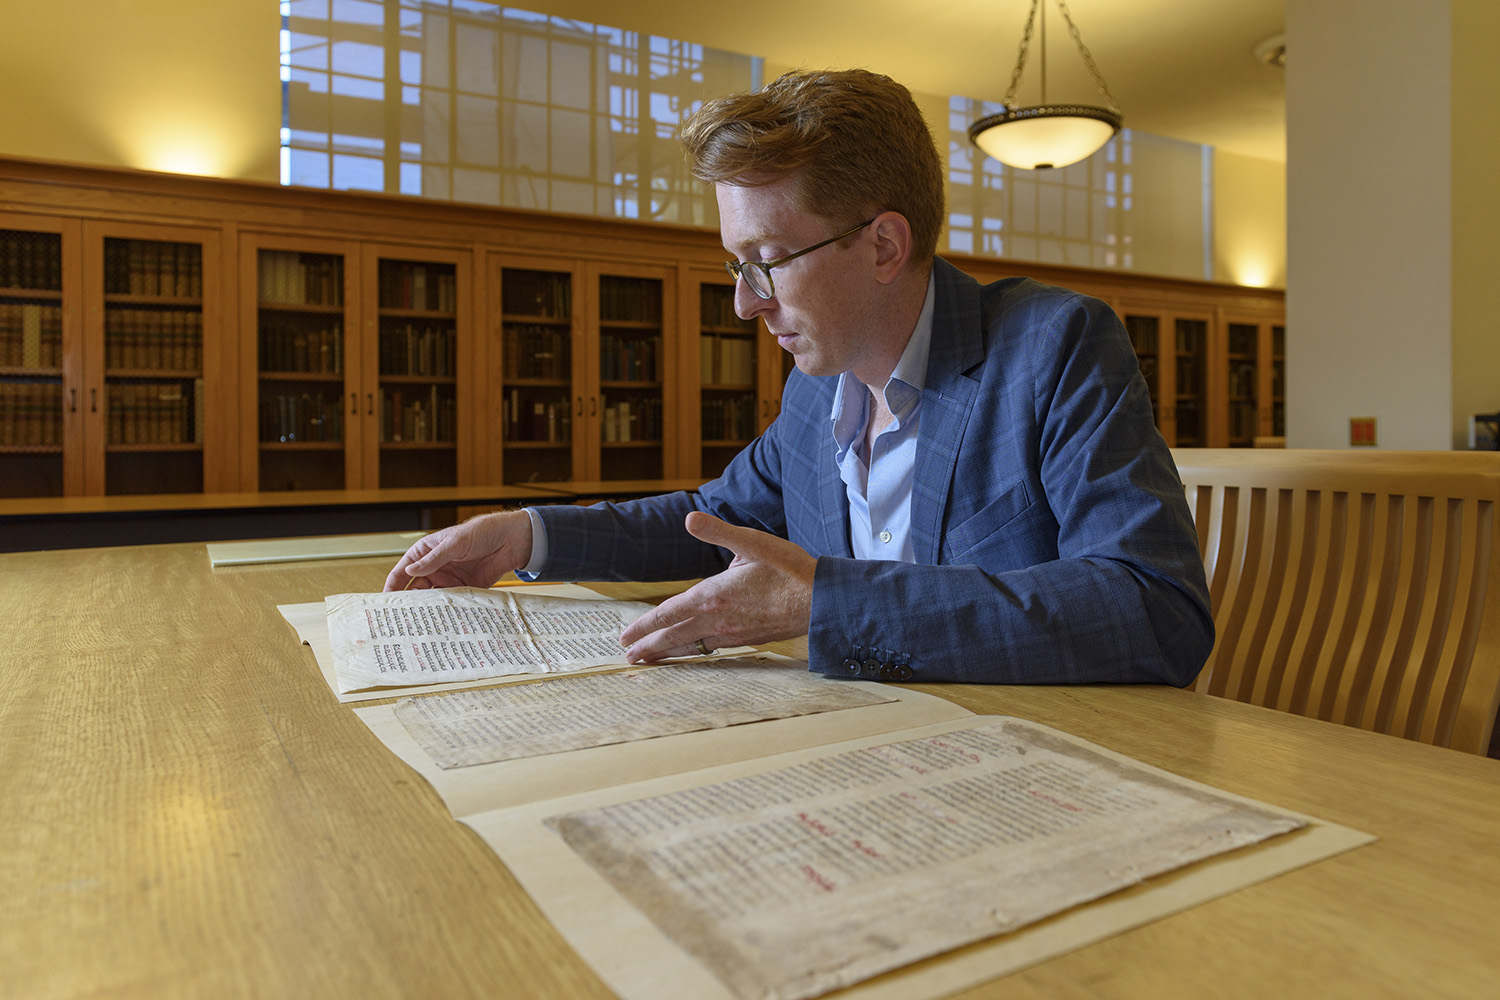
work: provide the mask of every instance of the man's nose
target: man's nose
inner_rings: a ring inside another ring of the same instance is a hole
[[[766,312],[774,306],[775,299],[763,299],[752,290],[744,278],[740,277],[736,281],[734,300],[735,313],[742,319],[749,320]]]

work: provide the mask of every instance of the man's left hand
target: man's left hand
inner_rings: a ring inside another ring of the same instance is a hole
[[[813,582],[816,559],[795,543],[763,531],[731,525],[704,512],[688,513],[685,524],[688,532],[701,541],[733,551],[734,559],[724,571],[667,600],[632,623],[620,635],[630,663],[653,662],[666,658],[699,654],[699,641],[706,649],[755,644],[800,636],[809,632]]]

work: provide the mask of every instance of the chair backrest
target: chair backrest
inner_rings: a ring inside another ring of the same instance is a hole
[[[1211,694],[1476,753],[1487,752],[1500,700],[1500,567],[1495,551],[1500,505],[1500,453],[1214,449],[1177,449],[1173,451],[1193,513],[1210,588],[1217,635],[1213,652],[1193,687]]]

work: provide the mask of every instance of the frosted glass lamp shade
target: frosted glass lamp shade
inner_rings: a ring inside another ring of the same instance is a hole
[[[1090,156],[1111,139],[1121,126],[1122,118],[1117,112],[1097,107],[1074,105],[1049,105],[1016,109],[979,119],[970,126],[969,137],[985,154],[1009,166],[1022,169],[1036,169],[1066,166]]]

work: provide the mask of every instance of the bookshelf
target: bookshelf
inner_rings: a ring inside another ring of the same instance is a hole
[[[582,338],[575,326],[575,295],[581,286],[577,269],[569,262],[496,257],[491,260],[489,288],[499,290],[499,308],[490,325],[499,331],[500,348],[489,384],[501,387],[490,403],[490,425],[501,427],[504,464],[499,474],[504,482],[558,481],[587,477],[574,469],[587,464],[574,443],[575,427],[581,428],[584,414],[584,365],[573,347]]]
[[[736,318],[721,244],[712,230],[514,211],[409,199],[0,158],[0,496],[57,496],[671,479],[715,475],[741,446],[775,419],[791,360],[759,326]],[[1282,292],[952,254],[947,260],[985,282],[1022,275],[1098,296],[1120,313],[1138,352],[1163,433],[1174,446],[1245,444],[1284,431],[1284,297]]]
[[[64,320],[64,233],[56,221],[0,214],[0,496],[60,496],[65,492]]]
[[[255,333],[243,341],[254,353],[242,363],[252,377],[243,397],[256,403],[241,419],[258,430],[242,466],[254,472],[246,489],[299,490],[456,485],[469,474],[473,448],[460,429],[470,423],[474,357],[470,300],[471,254],[463,250],[365,242],[336,242],[246,234],[242,239],[243,287],[256,289],[253,297],[243,296],[243,327]]]
[[[667,441],[665,388],[669,376],[665,337],[673,276],[668,269],[590,265],[589,276],[595,304],[593,349],[597,359],[597,378],[598,420],[589,422],[590,437],[597,450],[598,476],[601,480],[657,479],[678,474],[668,456],[673,453]]]
[[[375,385],[378,427],[365,437],[376,442],[373,449],[367,445],[362,465],[376,469],[374,486],[393,487],[458,484],[471,455],[466,446],[461,456],[461,427],[471,425],[472,381],[461,373],[473,371],[473,340],[467,303],[471,255],[463,251],[368,245],[363,248],[365,273],[374,279],[366,282],[365,315],[374,315],[377,333],[372,372],[368,363],[363,382]]]
[[[195,238],[161,238],[92,232],[88,250],[103,253],[102,344],[104,375],[104,484],[106,493],[202,492],[205,488],[204,454],[208,402],[204,376],[205,255],[213,259],[218,234],[205,232]],[[175,235],[158,231],[150,235],[161,237]]]
[[[1229,315],[1224,320],[1226,355],[1224,396],[1228,405],[1227,419],[1228,445],[1232,447],[1250,447],[1261,436],[1283,437],[1285,433],[1285,328],[1283,323],[1267,319]]]
[[[1211,344],[1216,324],[1212,313],[1184,313],[1144,308],[1134,304],[1116,307],[1136,354],[1151,397],[1153,412],[1158,428],[1169,445],[1177,447],[1210,447],[1211,407],[1215,402],[1209,390],[1211,363]]]
[[[242,296],[243,328],[252,334],[243,340],[252,357],[241,361],[252,382],[242,399],[252,410],[242,415],[241,426],[255,428],[254,436],[244,435],[249,452],[241,467],[253,471],[252,490],[334,490],[363,485],[360,445],[361,414],[374,413],[373,391],[363,408],[358,381],[359,341],[348,334],[359,327],[354,313],[358,300],[358,245],[308,240],[275,239],[248,234],[242,238],[242,289],[254,292]]]
[[[766,412],[760,375],[763,367],[760,356],[764,341],[758,321],[740,319],[734,311],[735,285],[721,281],[700,280],[696,285],[698,293],[699,411],[700,473],[707,477],[720,475],[734,455],[763,429],[762,413]]]
[[[221,232],[209,227],[89,220],[82,226],[83,310],[81,363],[76,396],[81,422],[81,471],[84,494],[196,493],[230,486],[226,443],[233,432],[222,402],[228,398],[221,377],[223,338],[208,337],[205,331],[222,329]],[[68,405],[74,406],[75,393],[70,386]]]
[[[675,426],[669,416],[668,386],[675,384],[674,271],[670,268],[571,260],[491,255],[489,289],[498,289],[498,310],[492,313],[490,327],[498,333],[499,353],[492,358],[489,384],[501,386],[487,408],[490,426],[502,428],[498,476],[505,483],[660,479],[679,475]]]

